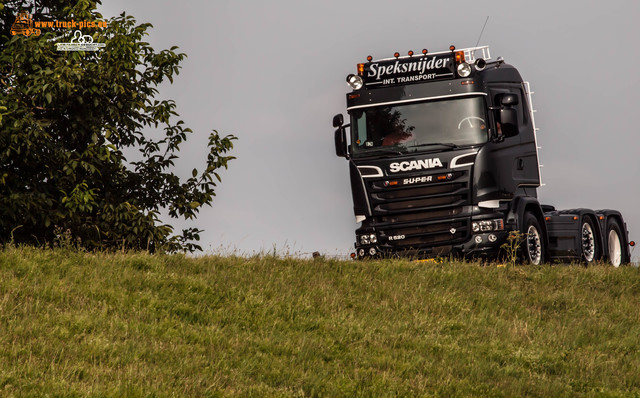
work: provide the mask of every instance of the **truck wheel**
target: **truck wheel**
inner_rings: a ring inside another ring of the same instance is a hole
[[[592,219],[588,217],[584,217],[582,222],[581,235],[582,260],[586,262],[587,264],[592,263],[598,259],[600,250],[599,249],[595,233],[595,227]]]
[[[542,230],[538,220],[530,211],[524,214],[524,231],[525,235],[523,249],[524,247],[524,260],[531,264],[538,265],[542,263],[544,259],[544,242]]]
[[[623,249],[622,236],[621,229],[616,219],[610,218],[607,222],[607,235],[608,246],[607,244],[608,252],[608,259],[611,264],[615,267],[619,267],[622,263],[623,253]]]

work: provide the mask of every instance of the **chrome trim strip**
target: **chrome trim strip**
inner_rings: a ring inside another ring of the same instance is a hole
[[[383,172],[381,168],[376,166],[357,166],[358,169],[362,178],[366,178],[383,177]],[[378,173],[374,175],[364,175],[359,171],[363,169],[373,169]]]
[[[451,160],[450,167],[450,168],[454,168],[466,166],[473,165],[475,160],[469,163],[458,164],[456,163],[458,159],[468,156],[472,155],[476,155],[479,151],[472,151],[474,152],[469,152],[455,157]]]

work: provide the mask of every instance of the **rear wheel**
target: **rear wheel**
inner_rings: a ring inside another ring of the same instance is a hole
[[[600,254],[600,249],[596,237],[594,224],[591,218],[585,216],[582,223],[581,234],[582,260],[586,262],[587,264],[592,263],[598,259]]]
[[[611,264],[615,267],[619,267],[622,263],[623,259],[623,247],[622,234],[621,229],[617,220],[613,219],[609,219],[607,222],[607,239],[608,259]]]
[[[532,212],[527,212],[524,216],[523,231],[525,234],[523,247],[524,251],[523,256],[525,262],[536,265],[541,264],[544,260],[544,242],[543,233],[539,222]]]

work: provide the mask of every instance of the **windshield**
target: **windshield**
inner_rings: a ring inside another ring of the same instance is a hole
[[[482,97],[471,97],[460,99],[424,102],[393,106],[383,106],[360,109],[351,112],[352,147],[354,156],[367,156],[382,152],[399,153],[415,152],[431,146],[436,148],[440,145],[452,147],[472,145],[484,143],[488,140],[485,107]]]

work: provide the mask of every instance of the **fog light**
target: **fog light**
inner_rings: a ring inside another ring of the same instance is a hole
[[[369,254],[370,256],[374,256],[376,253],[375,247],[374,249],[373,247],[369,249]]]
[[[492,243],[496,241],[497,239],[496,235],[492,234],[489,234],[488,237],[489,242],[493,242]]]
[[[353,90],[357,90],[363,87],[363,80],[361,76],[351,74],[349,75],[348,75],[346,80],[348,84]]]
[[[362,249],[359,249],[358,253],[360,257],[364,257],[365,253],[364,249],[360,248]]]
[[[465,62],[458,64],[457,69],[458,75],[461,77],[468,77],[471,73],[472,69],[470,65]]]
[[[377,238],[375,234],[371,234],[370,237],[370,242],[373,244],[377,243]]]
[[[475,238],[475,243],[478,244],[482,243],[482,236],[478,235]]]

